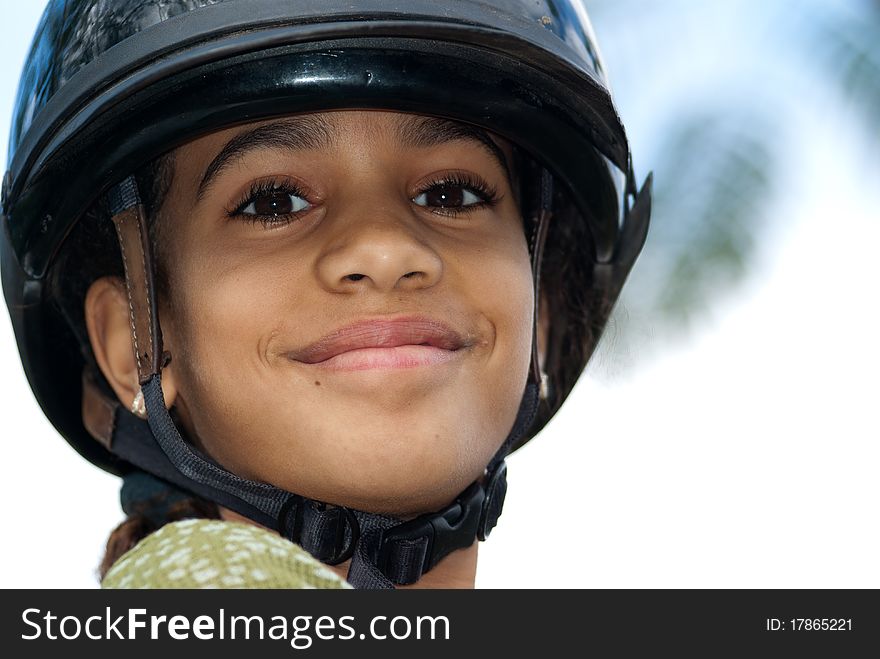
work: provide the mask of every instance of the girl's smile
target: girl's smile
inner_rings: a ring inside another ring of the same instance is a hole
[[[354,371],[372,369],[403,369],[447,363],[459,355],[459,351],[472,345],[442,321],[428,317],[411,316],[385,319],[362,320],[334,330],[303,349],[290,354],[291,360],[317,368],[335,371]]]

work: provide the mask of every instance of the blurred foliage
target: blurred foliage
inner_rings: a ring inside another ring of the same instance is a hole
[[[734,115],[729,111],[698,114],[682,119],[662,143],[655,199],[655,239],[648,243],[640,261],[642,289],[648,295],[641,303],[653,316],[658,315],[678,327],[685,327],[717,290],[731,287],[745,276],[756,240],[767,219],[761,204],[772,195],[775,152],[770,137],[775,133],[764,124],[765,118]]]
[[[600,373],[644,363],[645,354],[691,334],[689,330],[711,315],[714,308],[748,281],[768,229],[786,216],[773,208],[783,179],[799,166],[787,156],[787,140],[805,139],[788,133],[785,117],[807,99],[775,84],[805,74],[816,98],[833,96],[856,107],[868,139],[880,137],[880,0],[853,0],[837,3],[789,0],[783,3],[742,2],[735,10],[752,13],[743,23],[752,27],[741,48],[759,47],[766,53],[758,70],[738,53],[696,51],[695,57],[723,58],[742,68],[738,73],[726,67],[721,85],[696,81],[685,94],[674,92],[651,117],[651,125],[637,127],[653,147],[653,153],[635,152],[635,162],[644,176],[646,164],[655,170],[655,208],[647,243],[615,310],[598,356]],[[681,74],[670,65],[669,51],[690,52],[689,37],[705,28],[721,35],[729,26],[698,23],[712,14],[698,15],[699,8],[688,2],[647,3],[641,0],[585,0],[607,57],[613,50],[612,70],[618,94],[621,80],[642,90],[641,81],[655,77],[672,80]],[[657,103],[657,98],[639,98],[640,103]],[[727,86],[733,93],[718,93]],[[833,120],[825,128],[833,130]]]
[[[880,0],[865,0],[854,13],[843,14],[826,9],[822,20],[814,21],[814,39],[805,44],[803,55],[805,60],[813,57],[818,43],[818,57],[824,72],[846,97],[855,103],[864,115],[864,120],[869,128],[868,133],[876,141],[880,136]]]

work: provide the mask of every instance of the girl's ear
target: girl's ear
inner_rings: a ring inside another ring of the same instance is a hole
[[[140,388],[131,330],[129,303],[124,282],[117,276],[107,276],[95,280],[90,286],[85,298],[84,309],[86,325],[93,353],[101,371],[122,405],[129,410]],[[162,388],[164,393],[166,408],[171,408],[177,396],[176,381],[171,365],[162,370]]]

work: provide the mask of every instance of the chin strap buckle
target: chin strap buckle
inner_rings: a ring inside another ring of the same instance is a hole
[[[489,474],[484,484],[476,482],[459,495],[454,502],[439,512],[421,516],[388,529],[383,534],[377,564],[380,570],[395,584],[408,584],[415,583],[441,560],[453,551],[471,546],[476,539],[485,541],[500,516],[506,491],[506,464],[502,461]]]
[[[333,565],[342,563],[353,555],[361,533],[360,525],[353,511],[342,506],[331,506],[293,494],[282,507],[278,517],[278,529],[283,536],[302,547],[320,561]]]

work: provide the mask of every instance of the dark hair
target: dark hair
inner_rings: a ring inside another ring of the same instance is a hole
[[[567,189],[559,183],[557,177],[553,193],[553,215],[549,223],[541,266],[539,294],[549,318],[543,367],[549,379],[549,392],[547,398],[541,401],[532,428],[543,428],[559,409],[583,371],[595,348],[612,306],[605,291],[594,286],[593,278],[594,250],[589,224],[572,203]],[[529,209],[537,208],[540,197],[541,165],[523,153],[519,165],[521,188],[521,205],[526,231],[530,231]],[[532,435],[531,430],[519,443],[527,441]]]
[[[161,506],[169,495],[166,493],[138,503],[139,510],[133,512],[111,532],[106,545],[105,553],[99,568],[99,576],[102,581],[109,570],[120,557],[138,544],[138,542],[168,523],[190,518],[221,519],[219,509],[216,504],[194,497],[179,501],[167,507],[162,518],[158,520],[149,512],[152,508]]]
[[[587,222],[578,216],[565,190],[558,186],[554,192],[554,209],[560,209],[550,222],[542,265],[541,296],[552,321],[549,325],[544,363],[550,386],[549,397],[541,402],[534,427],[542,427],[559,408],[589,359],[608,314],[609,306],[604,295],[592,287],[592,243]],[[105,202],[101,200],[85,213],[68,237],[50,276],[49,293],[79,342],[84,364],[97,384],[110,398],[115,395],[97,365],[86,330],[83,307],[87,291],[94,281],[103,276],[113,275],[125,278],[115,231]],[[163,208],[174,174],[173,154],[168,153],[135,172],[146,213],[156,269],[156,284],[158,296],[167,296],[170,288],[166,265]],[[216,504],[194,496],[168,507],[165,519],[161,520],[136,512],[116,527],[109,537],[100,572],[102,578],[117,559],[145,537],[167,523],[188,517],[220,518],[220,511]],[[527,237],[531,235],[532,210],[539,196],[540,165],[515,146],[512,170],[519,183],[518,196]],[[155,497],[143,503],[145,511],[157,502]]]

